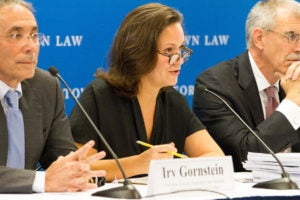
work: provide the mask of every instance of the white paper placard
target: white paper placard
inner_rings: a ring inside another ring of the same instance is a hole
[[[151,161],[149,171],[148,178],[148,182],[147,195],[159,194],[187,190],[206,190],[204,189],[217,191],[220,190],[232,190],[233,188],[234,173],[232,160],[231,156],[225,156],[223,157],[213,157],[191,158],[181,159],[159,160],[155,160]]]

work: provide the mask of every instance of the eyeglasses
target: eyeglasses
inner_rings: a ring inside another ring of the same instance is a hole
[[[41,33],[33,33],[28,35],[17,33],[15,33],[7,36],[0,36],[1,38],[5,38],[12,43],[17,45],[21,45],[24,44],[25,39],[31,39],[34,44],[38,45],[45,40],[45,35]]]
[[[172,65],[176,62],[181,58],[183,59],[183,62],[186,62],[190,57],[192,53],[192,50],[184,45],[181,45],[180,48],[181,53],[178,53],[168,54],[164,52],[162,52],[158,50],[158,53],[164,56],[169,57],[169,64]]]
[[[275,33],[280,35],[287,39],[287,41],[289,44],[296,45],[298,43],[299,39],[299,33],[293,32],[295,31],[290,31],[283,34],[272,30],[267,30],[267,31]]]

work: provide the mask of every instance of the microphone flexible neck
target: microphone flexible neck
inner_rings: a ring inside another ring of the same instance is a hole
[[[214,92],[206,88],[203,90],[213,95],[223,102],[237,118],[244,124],[247,128],[259,141],[263,146],[272,156],[277,162],[279,165],[282,171],[282,177],[289,177],[289,175],[285,170],[281,162],[275,154],[262,139],[258,136],[256,132],[252,130],[252,129],[236,112],[224,99]]]
[[[85,117],[87,118],[89,122],[92,126],[94,130],[95,130],[102,141],[106,147],[109,151],[112,157],[113,157],[117,164],[121,172],[124,179],[124,185],[128,185],[129,183],[129,181],[123,169],[123,168],[120,163],[118,158],[108,143],[99,130],[87,113],[86,111],[81,104],[74,95],[70,88],[63,78],[57,73],[54,75],[59,78],[66,87],[69,92],[82,112],[83,112]]]
[[[100,131],[91,119],[81,104],[74,95],[66,82],[59,74],[57,69],[53,66],[49,68],[49,72],[53,75],[52,76],[56,77],[63,83],[82,112],[98,135],[101,140],[104,144],[115,161],[124,179],[123,186],[119,187],[115,187],[108,189],[99,191],[92,194],[92,196],[110,197],[113,198],[139,199],[143,197],[141,195],[138,191],[130,181],[127,177],[121,164],[118,158],[104,137]]]

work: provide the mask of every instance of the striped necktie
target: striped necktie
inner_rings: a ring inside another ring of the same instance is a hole
[[[7,167],[9,167],[23,169],[24,169],[25,165],[25,146],[24,125],[22,112],[20,111],[18,103],[19,103],[19,96],[17,92],[18,91],[12,91],[10,90],[5,94],[4,98],[7,104],[7,109],[6,114],[8,133],[8,146]]]
[[[264,90],[268,98],[267,104],[266,107],[266,118],[268,118],[274,111],[278,106],[278,102],[276,98],[276,95],[275,95],[277,91],[276,90],[275,86],[271,86],[269,87]]]

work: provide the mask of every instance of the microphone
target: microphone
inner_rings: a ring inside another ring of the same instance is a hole
[[[255,185],[251,186],[255,188],[274,189],[281,190],[294,189],[298,189],[298,187],[296,183],[291,180],[289,175],[285,170],[281,162],[275,154],[269,147],[260,137],[236,112],[224,99],[214,92],[210,90],[203,86],[199,86],[200,90],[204,91],[216,97],[223,102],[230,111],[239,119],[264,147],[273,157],[279,165],[282,171],[281,178],[271,180],[255,184]]]
[[[113,158],[116,162],[122,174],[124,181],[123,186],[113,188],[93,193],[92,196],[99,196],[104,197],[119,198],[134,199],[138,199],[142,198],[140,194],[134,186],[127,177],[121,164],[118,158],[104,137],[97,127],[93,122],[81,104],[77,99],[72,92],[70,88],[63,78],[59,74],[57,69],[53,66],[51,66],[48,70],[51,74],[53,76],[58,78],[63,83],[82,112],[94,129],[106,147]]]

